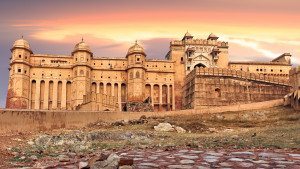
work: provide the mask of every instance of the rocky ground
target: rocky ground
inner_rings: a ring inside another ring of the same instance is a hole
[[[118,165],[122,168],[300,168],[300,113],[289,108],[279,107],[270,109],[238,112],[231,112],[219,114],[211,114],[168,117],[142,117],[138,120],[128,121],[121,121],[110,124],[100,121],[80,129],[67,130],[43,131],[36,133],[11,133],[11,135],[0,135],[0,168],[19,168],[23,167],[46,168],[117,168]]]

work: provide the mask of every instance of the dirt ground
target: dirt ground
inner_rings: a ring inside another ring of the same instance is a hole
[[[33,166],[37,161],[41,162],[55,158],[62,154],[70,153],[82,155],[101,150],[142,149],[178,149],[189,148],[212,149],[281,149],[287,151],[300,151],[300,112],[286,107],[277,107],[268,109],[260,110],[233,112],[229,112],[218,114],[188,115],[184,116],[164,117],[147,117],[140,120],[132,121],[121,121],[110,124],[101,121],[89,125],[84,128],[69,130],[42,131],[33,133],[29,132],[25,133],[11,133],[11,135],[0,135],[0,168],[28,166]],[[186,133],[168,132],[161,132],[155,131],[153,127],[163,122],[169,123],[173,125],[179,126],[186,130]]]

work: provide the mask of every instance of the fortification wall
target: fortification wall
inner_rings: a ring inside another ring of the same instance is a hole
[[[294,69],[290,70],[290,82],[293,88],[292,93],[290,96],[291,106],[296,110],[300,110],[300,67],[296,67],[298,68],[292,68]]]
[[[185,84],[183,89],[184,93],[183,104],[184,109],[199,109],[207,107],[217,106],[221,106],[259,102],[282,98],[290,92],[291,88],[288,79],[283,79],[272,76],[250,73],[243,71],[226,69],[212,68],[196,68],[187,76],[185,80]]]
[[[227,106],[207,108],[208,109],[194,110],[168,111],[160,112],[126,112],[90,111],[61,111],[39,110],[22,110],[0,109],[0,134],[31,131],[49,130],[63,128],[70,129],[74,128],[83,127],[91,123],[94,123],[98,121],[111,122],[122,120],[130,120],[139,119],[143,115],[148,117],[155,116],[169,116],[188,115],[208,113],[218,113],[234,111],[238,111],[260,109],[273,107],[283,105],[284,101],[283,99],[269,101],[256,103]]]

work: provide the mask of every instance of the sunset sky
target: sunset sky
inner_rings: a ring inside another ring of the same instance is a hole
[[[14,41],[23,35],[24,39],[28,40],[34,53],[57,54],[69,55],[75,45],[83,37],[86,43],[90,45],[95,57],[125,57],[128,48],[137,40],[143,45],[149,58],[163,58],[168,51],[169,43],[172,39],[181,39],[187,30],[197,38],[205,38],[211,33],[218,35],[220,39],[229,42],[229,53],[231,61],[268,61],[286,52],[291,53],[294,66],[300,64],[300,0],[179,0],[87,0],[50,0],[45,1],[39,0],[1,0],[0,7],[0,107],[4,107],[7,87],[10,49]]]

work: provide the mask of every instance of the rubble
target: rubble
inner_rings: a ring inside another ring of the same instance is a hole
[[[149,97],[143,102],[127,102],[124,108],[126,110],[124,111],[133,112],[153,112],[154,110],[154,109],[151,103],[152,101],[150,97]]]

